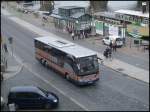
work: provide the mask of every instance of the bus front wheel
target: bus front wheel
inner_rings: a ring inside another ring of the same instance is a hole
[[[44,66],[48,68],[48,62],[46,60],[44,63]]]

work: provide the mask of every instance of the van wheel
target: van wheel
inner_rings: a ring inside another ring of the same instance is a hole
[[[51,104],[47,103],[45,106],[45,109],[50,109],[51,108]]]

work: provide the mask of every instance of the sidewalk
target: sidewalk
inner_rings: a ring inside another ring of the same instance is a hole
[[[12,52],[9,43],[8,45],[8,40],[4,39],[6,40],[4,40],[7,46],[8,52],[6,55],[7,63],[7,68],[5,72],[3,73],[4,79],[4,81],[15,76],[16,75],[22,70],[22,65],[19,64],[16,60],[15,56],[12,56]]]
[[[129,76],[145,82],[149,83],[149,71],[136,67],[127,63],[121,61],[117,59],[113,59],[112,61],[107,61],[109,60],[104,61],[104,65],[112,69],[127,75]],[[35,26],[20,19],[15,17],[9,17],[10,19],[18,24],[22,25],[21,26],[25,27],[33,32],[38,34],[42,36],[47,36],[47,35],[51,36],[55,36],[57,37],[56,35],[46,31],[40,28]],[[103,53],[99,53],[99,52],[97,53],[100,58],[104,59],[103,55],[101,54]],[[5,11],[4,13],[2,9],[2,13],[5,14]]]
[[[22,65],[19,64],[14,57],[10,56],[9,55],[8,62],[8,67],[4,73],[3,72],[4,80],[4,81],[9,79],[10,78],[11,78],[18,74],[22,69]]]

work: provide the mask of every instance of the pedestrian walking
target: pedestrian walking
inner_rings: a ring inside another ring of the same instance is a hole
[[[78,41],[80,38],[80,32],[78,30],[77,35]]]
[[[71,35],[73,40],[74,40],[74,36],[75,37],[73,30]]]
[[[88,38],[87,31],[85,34],[85,38]]]
[[[111,61],[112,59],[112,49],[110,47],[108,50],[108,57]]]
[[[111,39],[109,46],[112,51],[113,44]]]
[[[107,60],[108,56],[108,50],[106,48],[105,51],[103,53],[104,56]]]
[[[110,47],[107,47],[104,52],[103,55],[107,58],[105,59],[110,58],[111,60],[111,57],[112,51]]]
[[[82,34],[83,36],[83,40],[85,38],[85,34],[84,29]]]
[[[117,47],[116,41],[114,41],[113,46],[113,51],[117,52],[116,51]]]
[[[82,31],[81,29],[79,36],[80,34],[80,39],[84,38],[82,36]]]
[[[6,43],[4,43],[4,48],[5,52],[9,52],[8,51]]]
[[[69,27],[66,27],[67,32],[69,33]]]

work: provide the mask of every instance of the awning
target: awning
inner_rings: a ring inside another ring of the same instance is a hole
[[[141,38],[143,36],[132,33],[127,33],[130,34],[132,37],[137,38]]]

